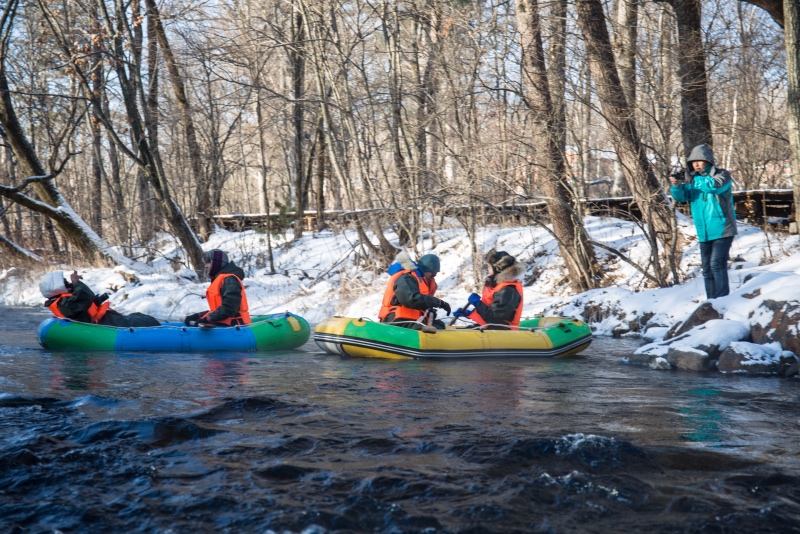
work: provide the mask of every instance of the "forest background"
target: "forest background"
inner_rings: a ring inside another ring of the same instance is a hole
[[[559,244],[574,292],[605,284],[595,253],[598,247],[634,264],[654,288],[681,282],[680,252],[686,245],[665,187],[670,170],[697,143],[713,145],[719,165],[732,171],[738,188],[791,187],[800,207],[800,7],[795,0],[620,0],[412,1],[258,0],[205,2],[4,0],[0,24],[0,268],[23,265],[138,265],[152,263],[160,252],[153,239],[164,231],[178,240],[182,253],[170,258],[176,271],[187,267],[202,274],[201,248],[224,214],[274,213],[264,219],[265,250],[256,267],[275,271],[271,237],[292,224],[294,239],[311,230],[353,228],[359,237],[358,264],[377,270],[389,264],[400,246],[421,255],[422,235],[446,213],[454,216],[469,238],[476,285],[484,252],[475,239],[479,227],[508,213],[549,231]],[[630,195],[651,253],[635,260],[591,238],[584,225],[585,197]],[[542,200],[548,209],[541,215],[522,214],[515,205]]]

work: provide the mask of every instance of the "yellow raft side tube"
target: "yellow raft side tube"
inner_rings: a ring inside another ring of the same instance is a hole
[[[327,352],[347,356],[398,359],[429,358],[510,357],[566,357],[580,352],[592,342],[590,327],[579,321],[557,317],[540,318],[528,321],[529,327],[518,330],[482,330],[454,327],[430,333],[379,323],[361,318],[332,317],[319,324],[315,330],[314,339],[318,346]]]

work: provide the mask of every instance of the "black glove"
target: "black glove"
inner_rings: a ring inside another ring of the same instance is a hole
[[[206,312],[199,312],[186,316],[183,323],[187,326],[196,326],[201,318]]]
[[[446,315],[450,315],[451,311],[451,307],[448,303],[443,300],[440,299],[439,305],[438,307],[446,311]]]
[[[95,305],[99,306],[109,298],[109,296],[107,293],[103,293],[105,294],[97,295],[94,297],[93,301]]]
[[[206,324],[204,325],[212,324],[207,317],[208,316],[206,316],[198,319],[196,323],[198,324],[196,325],[201,325]]]

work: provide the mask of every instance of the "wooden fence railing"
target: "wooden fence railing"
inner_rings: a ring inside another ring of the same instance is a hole
[[[769,224],[780,229],[788,229],[789,222],[793,220],[793,195],[791,189],[765,189],[765,190],[734,191],[735,210],[739,219],[757,225]],[[263,213],[218,215],[214,217],[217,224],[225,229],[239,231],[246,229],[265,228],[269,216],[274,230],[282,230],[294,223],[294,212],[273,212],[268,215]],[[523,223],[525,219],[546,217],[546,201],[541,201],[523,203],[477,206],[487,222],[510,221]],[[587,198],[583,200],[584,212],[591,215],[616,217],[624,219],[637,220],[641,218],[641,211],[632,197]],[[348,225],[356,216],[378,212],[389,213],[389,209],[381,210],[325,210],[322,215],[325,225],[339,227]],[[446,206],[436,208],[436,216],[457,216],[467,214],[469,210],[475,210],[476,206]],[[303,223],[306,230],[310,231],[318,228],[318,213],[314,211],[304,211]],[[688,215],[689,211],[688,204],[679,204],[678,209]]]

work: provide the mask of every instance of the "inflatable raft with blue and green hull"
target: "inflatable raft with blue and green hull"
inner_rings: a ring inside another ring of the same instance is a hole
[[[37,337],[42,347],[52,350],[102,351],[202,352],[207,351],[255,352],[293,349],[306,343],[310,336],[310,327],[306,320],[299,316],[287,312],[279,314],[254,316],[250,325],[243,326],[210,328],[188,327],[181,323],[165,323],[157,327],[123,328],[77,322],[66,319],[48,318],[39,325]]]

